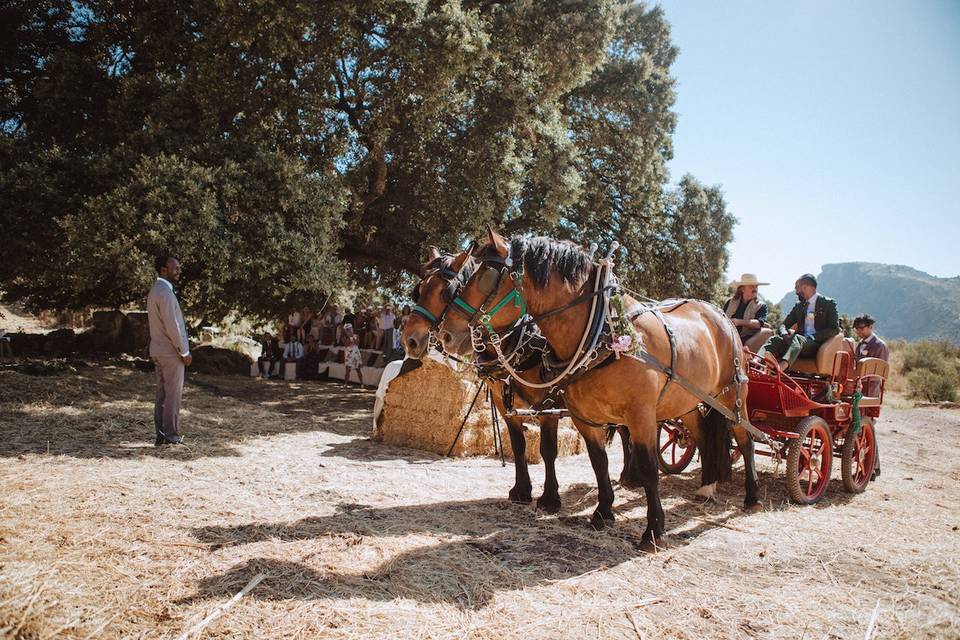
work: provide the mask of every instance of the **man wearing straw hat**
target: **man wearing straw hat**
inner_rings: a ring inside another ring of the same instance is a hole
[[[768,313],[767,305],[758,298],[758,287],[770,283],[760,282],[755,274],[749,273],[743,273],[739,279],[732,282],[730,286],[736,293],[724,304],[724,312],[737,329],[743,343],[760,331],[766,321]]]

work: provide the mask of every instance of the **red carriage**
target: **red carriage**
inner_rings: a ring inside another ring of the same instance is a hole
[[[747,399],[748,413],[751,423],[767,436],[766,442],[758,442],[756,453],[784,460],[786,464],[786,481],[791,500],[803,504],[813,504],[822,497],[829,483],[835,459],[840,458],[842,483],[848,492],[862,492],[870,481],[877,462],[875,423],[880,413],[889,363],[875,358],[864,358],[856,365],[852,340],[837,336],[822,346],[815,359],[798,360],[788,372],[782,372],[771,362],[751,353],[748,360],[749,393]],[[678,473],[691,462],[696,445],[691,435],[680,424],[664,423],[661,427],[660,452],[661,469],[667,473]]]

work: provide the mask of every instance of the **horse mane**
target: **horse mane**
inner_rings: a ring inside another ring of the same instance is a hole
[[[594,264],[589,255],[578,244],[565,240],[557,240],[545,236],[519,237],[511,240],[511,255],[515,257],[520,256],[523,262],[525,276],[531,278],[537,289],[545,289],[552,270],[556,271],[563,281],[574,288],[581,286],[594,270]]]

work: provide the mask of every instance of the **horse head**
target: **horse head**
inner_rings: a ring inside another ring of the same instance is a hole
[[[465,278],[472,274],[473,261],[468,251],[455,255],[440,252],[436,247],[430,246],[425,264],[421,265],[421,280],[414,288],[411,296],[415,305],[401,335],[401,341],[408,357],[419,359],[426,354],[429,344],[429,333],[436,329],[448,312],[462,285]]]
[[[524,315],[525,307],[519,294],[521,283],[517,278],[522,276],[522,264],[513,265],[510,258],[511,250],[509,241],[489,227],[484,242],[474,247],[471,253],[476,262],[475,271],[466,281],[456,301],[457,310],[461,313],[448,314],[440,325],[440,336],[446,350],[462,353],[471,347],[471,326],[480,323],[492,333],[497,333],[513,327]]]

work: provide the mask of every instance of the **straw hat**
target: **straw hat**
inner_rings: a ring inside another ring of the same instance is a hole
[[[754,285],[759,286],[768,285],[771,283],[764,282],[760,282],[755,274],[749,273],[743,273],[739,280],[731,281],[730,288],[735,289],[741,286]]]

